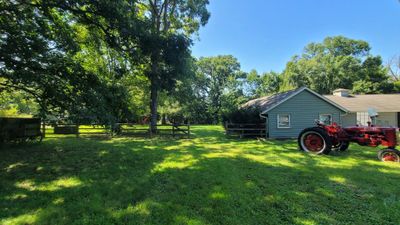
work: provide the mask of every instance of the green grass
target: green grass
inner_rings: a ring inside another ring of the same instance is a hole
[[[400,165],[395,163],[381,163],[376,158],[377,149],[351,145],[349,152],[320,156],[308,155],[298,151],[295,141],[267,141],[230,139],[224,136],[222,128],[215,126],[193,126],[194,138],[189,140],[179,140],[164,138],[147,139],[139,138],[92,139],[68,137],[46,138],[42,144],[5,146],[0,151],[0,224],[190,224],[386,224],[400,224]]]

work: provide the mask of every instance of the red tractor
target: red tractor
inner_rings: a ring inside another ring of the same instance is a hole
[[[318,126],[304,129],[298,136],[298,142],[300,149],[306,152],[318,154],[328,154],[331,150],[344,151],[349,147],[350,142],[358,143],[359,145],[376,147],[380,145],[387,147],[388,148],[383,149],[378,152],[378,158],[382,161],[387,161],[400,162],[400,151],[395,149],[397,143],[396,132],[396,128],[374,126],[368,123],[368,126],[352,126],[343,128],[335,123],[331,125],[325,125],[317,120],[317,125]]]

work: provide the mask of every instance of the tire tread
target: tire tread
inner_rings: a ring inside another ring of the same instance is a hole
[[[301,139],[302,135],[306,132],[313,131],[319,133],[323,138],[326,144],[326,146],[324,150],[323,149],[322,154],[329,154],[332,149],[332,143],[331,139],[328,134],[327,134],[323,128],[317,127],[309,127],[311,128],[306,128],[300,132],[299,136],[298,137],[298,145],[301,151],[306,151],[302,148],[301,143]]]

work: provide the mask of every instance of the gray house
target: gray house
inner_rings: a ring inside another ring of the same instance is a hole
[[[350,94],[350,91],[346,89],[338,89],[333,92],[333,95],[325,95],[324,97],[347,109],[349,112],[342,117],[342,126],[361,125],[367,125],[369,121],[377,125],[381,126],[385,126],[400,127],[400,94],[377,94],[355,95]],[[377,118],[373,121],[371,121],[368,111],[372,109],[378,113]]]
[[[400,127],[400,94],[355,95],[351,95],[349,90],[345,89],[338,89],[333,92],[333,95],[321,95],[305,87],[281,93],[252,100],[242,105],[242,108],[256,108],[260,113],[260,117],[265,118],[267,138],[295,138],[305,128],[315,126],[315,120],[319,120],[326,124],[331,124],[334,122],[343,126],[365,125],[369,122],[379,125],[384,126]],[[368,112],[371,108],[379,114],[375,121],[371,121]]]
[[[242,105],[242,108],[257,108],[260,112],[260,116],[266,120],[267,137],[272,138],[290,138],[297,137],[302,130],[307,127],[315,126],[315,120],[317,119],[326,123],[331,123],[335,122],[341,124],[342,116],[349,112],[348,110],[327,98],[305,87],[281,93],[252,100]]]

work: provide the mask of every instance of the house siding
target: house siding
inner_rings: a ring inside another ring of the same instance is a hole
[[[381,126],[388,126],[397,127],[399,120],[398,122],[397,113],[395,112],[378,112],[378,116],[376,119],[376,125]],[[353,112],[352,113],[344,114],[341,119],[342,123],[341,125],[345,127],[348,126],[360,125],[360,121],[357,121],[357,113]]]
[[[270,138],[296,138],[301,131],[305,128],[315,126],[315,120],[318,119],[320,114],[331,114],[333,122],[340,123],[342,111],[329,103],[318,97],[306,90],[305,90],[300,93],[279,105],[268,112],[268,132]],[[289,114],[291,119],[291,128],[277,128],[277,114]]]
[[[390,126],[397,127],[397,113],[395,112],[378,112],[378,116],[376,119],[376,125],[381,126]]]
[[[357,123],[357,114],[355,113],[346,113],[348,114],[343,114],[341,118],[341,126],[345,127],[348,126],[355,126]]]

